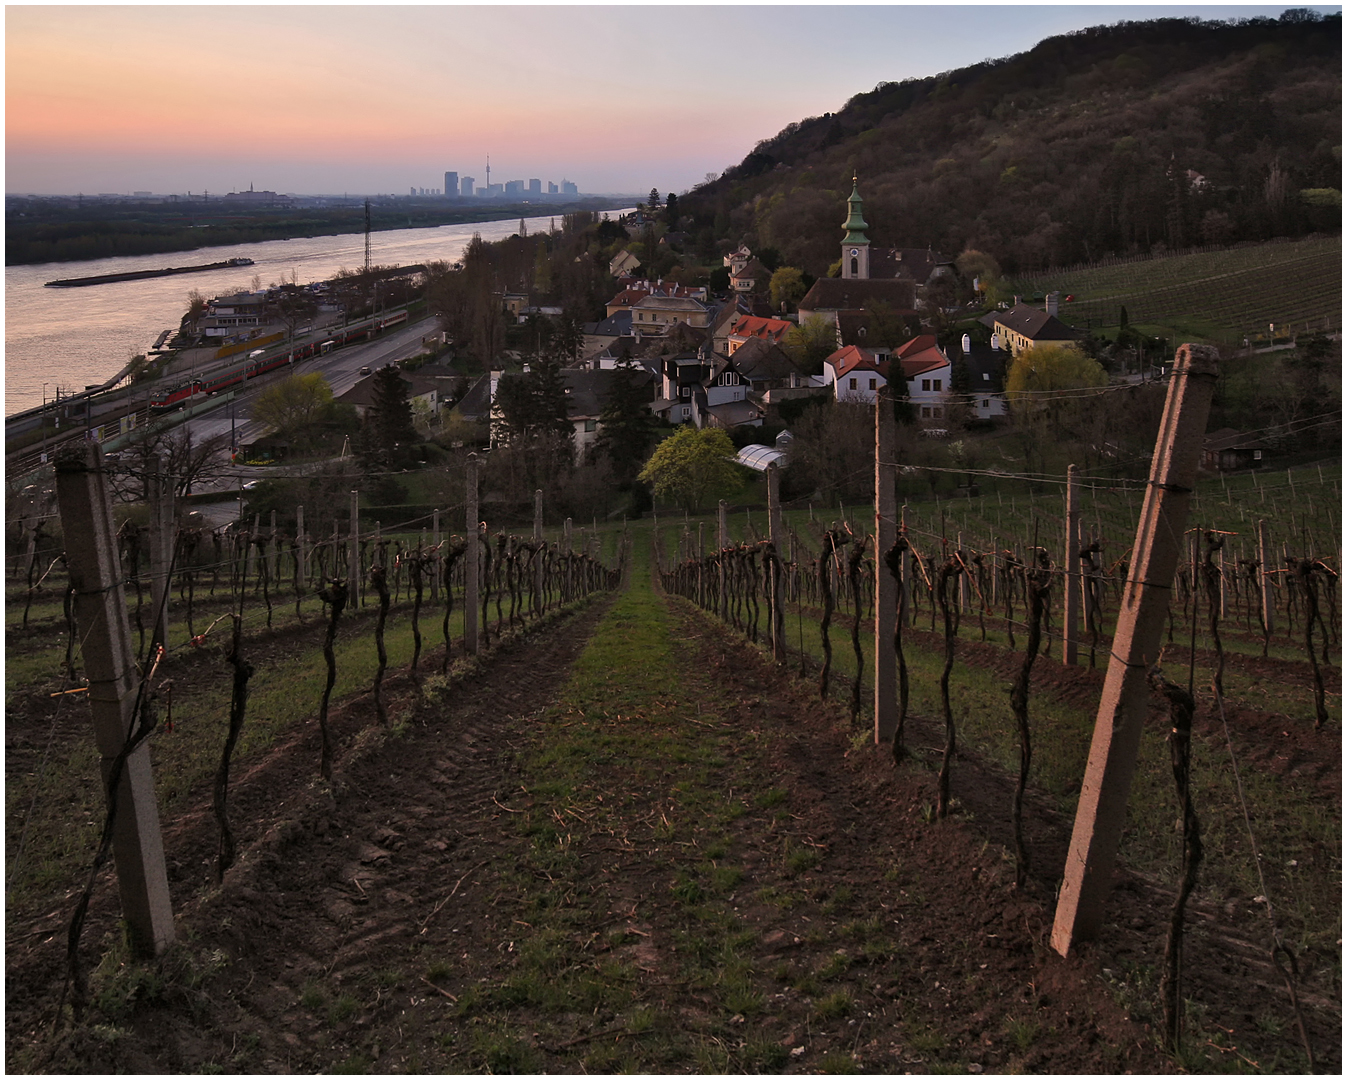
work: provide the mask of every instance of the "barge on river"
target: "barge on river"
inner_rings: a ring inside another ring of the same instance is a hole
[[[254,260],[240,257],[218,262],[184,267],[173,267],[151,270],[116,273],[75,278],[51,280],[45,283],[45,287],[80,287],[115,282],[139,280],[165,276],[254,265]]]

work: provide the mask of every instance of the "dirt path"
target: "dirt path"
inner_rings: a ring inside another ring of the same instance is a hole
[[[964,815],[933,826],[924,819],[934,780],[921,756],[898,770],[851,731],[841,710],[775,670],[758,650],[677,600],[665,607],[663,637],[679,679],[653,686],[612,686],[604,709],[557,708],[580,654],[619,601],[604,600],[544,632],[505,645],[480,673],[419,710],[397,735],[377,731],[367,697],[348,702],[334,721],[346,744],[331,787],[316,781],[316,735],[310,724],[237,777],[231,802],[249,837],[222,888],[211,883],[216,839],[207,796],[166,830],[182,943],[158,969],[107,962],[93,1019],[36,1059],[23,1049],[52,1017],[63,951],[59,914],[8,952],[9,1067],[75,1071],[545,1071],[1169,1072],[1175,1067],[1157,1048],[1148,994],[1169,900],[1144,883],[1122,878],[1120,914],[1105,930],[1109,944],[1064,961],[1046,946],[1054,883],[1071,826],[1035,803],[1028,826],[1038,874],[1018,892],[998,824],[1010,799],[1003,777],[961,758],[953,781]],[[1227,1030],[1229,1051],[1274,1067],[1272,1047],[1293,1061],[1291,1036],[1254,1042],[1257,1023],[1279,994],[1240,935],[1203,911],[1189,952],[1189,992]],[[114,921],[106,882],[85,935],[89,954],[111,947]],[[561,793],[574,726],[586,729],[581,791]],[[1332,1000],[1311,1012],[1317,1045],[1336,1047]],[[388,686],[410,709],[410,686]]]

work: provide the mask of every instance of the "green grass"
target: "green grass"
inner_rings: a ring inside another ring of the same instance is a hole
[[[1266,344],[1269,323],[1303,332],[1307,321],[1316,330],[1341,327],[1341,236],[1280,241],[1216,251],[1155,257],[1117,265],[1045,272],[1016,280],[1014,292],[1037,296],[1055,290],[1077,299],[1061,306],[1060,316],[1072,325],[1115,329],[1121,305],[1128,307],[1129,321],[1154,333],[1163,331],[1175,341],[1190,336],[1233,343],[1242,342],[1246,333],[1255,343]]]

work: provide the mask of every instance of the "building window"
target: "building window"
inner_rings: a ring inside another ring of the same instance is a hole
[[[1263,450],[1253,450],[1253,459],[1261,461],[1262,460]]]
[[[932,388],[930,379],[923,379],[921,389],[925,392],[929,392]]]
[[[686,400],[691,398],[691,387],[685,385],[679,387],[679,394],[680,398]]]
[[[597,427],[597,420],[584,420],[584,432],[589,433],[595,432]]]
[[[921,415],[923,419],[927,419],[931,418],[931,407],[927,406],[922,406]]]
[[[876,378],[869,378],[869,389],[873,391],[876,389]]]
[[[990,399],[983,399],[982,404],[982,408],[986,409],[990,407]]]
[[[942,379],[933,379],[932,382],[932,391],[938,392],[942,390]]]
[[[691,408],[685,406],[682,410],[682,415],[684,419],[690,418],[691,412]]]
[[[849,379],[849,389],[853,390],[857,389],[857,379],[853,377]]]

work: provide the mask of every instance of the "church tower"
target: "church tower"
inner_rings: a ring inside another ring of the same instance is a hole
[[[845,279],[869,279],[869,242],[864,231],[868,226],[862,215],[862,200],[858,191],[857,177],[853,175],[853,191],[848,200],[848,216],[842,227],[846,230],[842,246],[842,260],[841,277]]]

